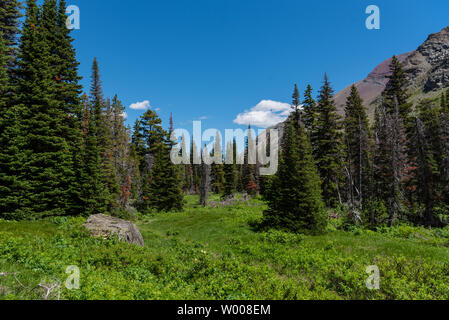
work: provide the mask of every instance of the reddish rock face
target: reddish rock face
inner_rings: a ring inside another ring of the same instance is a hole
[[[449,26],[440,32],[430,35],[426,41],[415,51],[399,55],[397,58],[403,63],[405,72],[410,82],[409,86],[411,91],[422,91],[425,95],[440,90],[449,85]],[[363,80],[356,83],[355,84],[368,110],[368,112],[372,117],[376,105],[380,102],[380,97],[388,81],[389,71],[389,67],[391,63],[391,57],[378,66]],[[340,114],[344,114],[344,107],[352,85],[334,95],[334,100],[338,109]]]

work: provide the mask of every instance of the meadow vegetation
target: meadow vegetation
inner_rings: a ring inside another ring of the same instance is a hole
[[[144,248],[113,240],[92,239],[83,228],[84,218],[57,217],[31,222],[0,221],[0,273],[9,273],[0,277],[0,299],[42,299],[47,291],[37,284],[49,285],[61,282],[60,290],[53,290],[47,299],[165,299],[263,299],[449,299],[449,229],[428,229],[403,225],[379,228],[375,231],[351,227],[346,229],[340,220],[329,221],[326,234],[314,236],[270,230],[260,231],[255,228],[263,218],[264,203],[257,199],[227,207],[215,208],[198,206],[197,196],[189,196],[183,212],[138,216],[136,222],[145,240]],[[66,267],[75,264],[80,270],[80,290],[67,290],[64,285],[67,278]],[[368,276],[365,269],[371,265],[379,266],[381,275],[380,290],[367,290],[366,283]]]

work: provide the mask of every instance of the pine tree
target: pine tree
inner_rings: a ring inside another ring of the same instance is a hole
[[[318,118],[317,110],[317,106],[316,102],[313,98],[313,89],[309,84],[304,94],[303,108],[304,108],[303,122],[308,133],[311,138],[313,145],[316,128],[317,116]]]
[[[383,99],[383,103],[387,113],[394,114],[396,111],[396,105],[398,105],[400,116],[406,126],[410,116],[412,104],[408,102],[409,95],[406,88],[408,81],[404,71],[402,65],[397,58],[393,55],[392,61],[390,65],[390,71],[391,75],[387,77],[389,80],[386,86],[386,88],[382,94]]]
[[[401,116],[399,106],[396,99],[395,113],[391,113],[387,108],[389,107],[383,105],[378,109],[376,118],[375,133],[376,141],[374,163],[375,190],[377,201],[381,202],[388,210],[388,216],[386,221],[383,221],[372,212],[371,224],[387,223],[391,226],[400,218],[404,211],[403,205],[405,197],[404,186],[406,178],[405,174],[408,167],[408,159],[406,147],[407,143],[405,126]]]
[[[209,197],[211,174],[211,167],[208,163],[207,165],[203,159],[201,166],[200,165],[201,170],[200,195],[200,205],[204,206],[205,208],[207,205],[207,201]],[[207,151],[207,147],[205,145],[203,153],[204,155]]]
[[[301,105],[299,89],[296,83],[294,87],[294,92],[292,96],[292,108],[294,116],[295,126],[299,126],[299,122],[302,120],[301,117],[301,111],[300,109]]]
[[[19,1],[15,0],[3,0],[0,6],[0,32],[4,41],[4,45],[6,46],[5,53],[7,57],[7,61],[8,71],[12,82],[15,78],[15,61],[17,53],[17,37],[20,31],[19,28],[19,19],[23,16],[20,12],[22,5]]]
[[[54,96],[65,116],[61,125],[63,128],[62,136],[68,144],[73,164],[74,177],[70,186],[72,195],[71,198],[72,202],[70,206],[72,214],[78,214],[83,211],[84,204],[81,199],[81,182],[79,178],[83,175],[81,171],[83,168],[81,151],[82,143],[81,123],[82,119],[82,108],[80,98],[82,86],[78,83],[81,79],[78,74],[78,68],[79,64],[76,58],[76,54],[72,44],[73,40],[70,35],[70,31],[66,26],[66,21],[67,17],[65,13],[66,5],[64,0],[59,1],[59,8],[56,0],[45,0],[42,9],[42,28],[45,33],[45,38],[48,44],[50,53],[49,60],[52,73]]]
[[[150,210],[154,209],[165,212],[172,211],[178,211],[182,210],[183,204],[183,197],[180,178],[179,177],[179,169],[171,162],[170,155],[171,149],[173,145],[168,134],[163,130],[159,141],[153,140],[151,147],[154,157],[154,163],[151,174],[151,180],[149,184],[147,197],[148,198],[146,202]]]
[[[18,190],[21,207],[17,212],[19,218],[32,218],[66,214],[71,201],[71,186],[74,176],[72,160],[68,144],[64,137],[65,129],[63,124],[65,115],[60,109],[55,94],[55,85],[52,77],[50,45],[47,39],[46,29],[43,25],[44,18],[34,0],[28,0],[26,19],[21,40],[17,73],[18,75],[17,89],[20,94],[18,102],[20,117],[20,130],[22,134],[20,145],[20,155],[22,162],[17,179],[22,182]]]
[[[246,140],[244,155],[244,163],[242,171],[242,178],[243,191],[252,196],[256,195],[258,191],[258,187],[256,181],[256,170],[255,166],[256,158],[256,154],[253,152],[256,150],[252,136],[252,130],[250,125],[248,128],[248,136]]]
[[[112,120],[113,124],[112,128],[113,134],[113,151],[114,165],[118,184],[120,187],[118,194],[118,201],[119,209],[122,210],[128,205],[131,194],[131,184],[133,172],[135,169],[135,164],[130,155],[129,138],[125,122],[124,114],[125,110],[121,102],[116,95],[115,95],[112,101]]]
[[[217,194],[221,194],[223,191],[223,187],[225,183],[224,172],[223,157],[222,146],[221,135],[217,131],[213,152],[214,161],[211,167],[212,183],[213,191]]]
[[[393,57],[390,68],[391,75],[382,96],[382,105],[378,109],[375,128],[376,132],[376,155],[374,159],[375,170],[374,175],[376,179],[376,193],[379,200],[384,204],[388,211],[388,224],[394,224],[398,219],[402,218],[405,212],[405,198],[416,190],[416,185],[412,184],[413,180],[410,180],[410,176],[416,164],[410,162],[414,157],[414,147],[411,137],[413,133],[414,126],[411,115],[411,106],[408,102],[407,81],[405,74],[399,61],[396,57]]]
[[[198,160],[200,157],[195,141],[194,142],[193,137],[191,141],[190,160],[189,174],[190,178],[190,193],[193,194],[198,194],[199,190],[200,180],[200,175],[199,164],[197,164]]]
[[[327,222],[325,212],[325,207],[321,197],[320,180],[313,158],[311,145],[308,137],[302,125],[297,129],[292,121],[289,121],[284,138],[281,157],[278,172],[270,181],[269,190],[266,196],[269,209],[264,212],[264,221],[267,226],[286,230],[294,232],[307,232],[320,233],[324,231]]]
[[[226,150],[226,160],[224,166],[224,178],[225,182],[223,186],[223,192],[222,197],[223,199],[232,197],[236,191],[237,174],[236,170],[235,159],[235,155],[233,151],[234,143],[228,143]]]
[[[341,186],[343,170],[343,153],[344,147],[342,142],[341,125],[340,117],[337,112],[333,99],[333,91],[326,75],[320,92],[317,110],[318,115],[317,122],[315,158],[322,181],[323,197],[325,202],[328,207],[333,207],[342,202]]]
[[[98,142],[98,131],[96,114],[96,110],[91,104],[85,95],[83,99],[83,104],[85,107],[85,115],[83,120],[84,136],[84,145],[82,150],[83,160],[83,167],[81,171],[81,199],[84,204],[84,215],[90,216],[89,215],[107,212],[107,195],[103,184],[102,177],[101,153],[100,146]]]
[[[5,41],[0,33],[0,195],[0,217],[5,218],[10,218],[12,213],[16,211],[19,207],[19,196],[17,188],[17,181],[16,177],[18,173],[16,170],[20,164],[20,158],[18,157],[19,149],[18,139],[20,131],[18,125],[18,111],[16,106],[10,104],[10,99],[6,96],[10,89],[10,84],[8,74],[8,67],[9,55]]]
[[[19,19],[21,16],[20,10],[22,6],[19,1],[15,0],[3,0],[0,9],[0,31],[5,42],[6,47],[11,48],[17,44],[17,39],[16,38],[19,32]]]
[[[8,60],[7,47],[4,39],[0,30],[0,122],[7,109],[8,102],[7,95],[9,91],[9,87],[8,66]],[[0,133],[1,135],[1,130]]]
[[[371,149],[371,133],[365,107],[356,87],[352,86],[351,91],[346,104],[344,125],[345,131],[346,160],[347,166],[347,174],[349,189],[349,198],[352,209],[355,209],[355,204],[358,203],[358,209],[362,210],[364,204],[368,199],[371,190],[370,185],[372,177],[370,173],[371,169],[370,157]]]
[[[411,143],[413,147],[411,153],[413,165],[413,170],[411,170],[413,191],[413,196],[419,203],[424,205],[424,216],[422,222],[427,225],[433,227],[440,226],[433,212],[438,196],[438,189],[439,175],[437,162],[435,161],[432,147],[430,143],[432,141],[422,120],[418,117],[414,117],[414,126],[412,132]]]
[[[441,154],[439,158],[439,162],[440,180],[442,199],[445,204],[449,207],[449,101],[446,101],[446,105],[441,107],[439,115],[440,119],[440,124],[438,138],[439,136],[439,146]],[[449,89],[448,94],[449,96]]]

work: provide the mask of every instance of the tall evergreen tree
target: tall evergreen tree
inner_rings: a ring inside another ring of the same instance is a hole
[[[151,174],[151,180],[148,189],[147,200],[148,208],[164,212],[171,211],[178,211],[182,210],[183,204],[183,197],[178,167],[171,162],[170,155],[171,149],[173,145],[167,132],[162,131],[161,141],[154,140],[151,147],[154,151],[154,162]]]
[[[420,204],[424,204],[424,217],[420,222],[433,227],[440,226],[433,212],[435,206],[438,199],[439,186],[438,167],[437,163],[434,158],[431,143],[430,145],[431,140],[429,136],[424,123],[419,117],[414,117],[414,124],[412,131],[411,143],[413,147],[411,150],[413,168],[411,171],[412,178],[411,191],[413,195],[412,201],[416,201]]]
[[[65,115],[59,107],[55,94],[55,87],[52,75],[50,45],[47,39],[46,29],[43,25],[44,15],[40,11],[34,0],[27,0],[27,6],[26,19],[21,40],[17,73],[18,75],[17,89],[20,93],[18,100],[20,119],[20,130],[22,134],[20,152],[23,161],[17,179],[22,182],[18,190],[21,206],[17,213],[20,218],[27,218],[67,214],[71,201],[71,186],[74,176],[73,165],[68,144],[64,137],[65,129],[63,124]]]
[[[439,140],[439,146],[441,154],[439,160],[439,166],[441,186],[442,190],[441,189],[442,199],[445,204],[449,206],[449,102],[446,102],[446,106],[441,107],[439,117],[440,115]],[[448,92],[449,95],[449,89]]]
[[[305,127],[311,138],[312,145],[314,141],[314,137],[316,129],[316,124],[318,116],[317,111],[317,106],[316,102],[313,97],[313,90],[309,84],[304,94],[304,98],[303,105],[304,111],[303,120]]]
[[[206,207],[209,196],[211,176],[211,166],[208,164],[203,160],[201,166],[200,165],[201,170],[200,195],[200,205]],[[207,151],[207,147],[205,146],[203,150],[203,156]]]
[[[222,197],[227,198],[232,197],[236,191],[237,187],[236,188],[237,180],[237,175],[235,161],[235,155],[233,151],[234,147],[234,143],[228,142],[226,150],[226,160],[224,166],[224,178],[225,182],[223,186],[223,192]]]
[[[125,125],[125,109],[118,97],[115,95],[112,101],[112,119],[113,127],[112,125],[113,137],[113,151],[114,165],[118,184],[120,187],[118,194],[118,201],[119,209],[123,210],[128,204],[131,193],[131,184],[133,172],[136,169],[135,164],[130,154],[129,142],[129,138],[126,126]]]
[[[212,188],[215,193],[220,194],[223,192],[223,187],[225,183],[224,173],[223,156],[221,136],[217,131],[213,152],[214,162],[211,167],[212,183]]]
[[[352,85],[351,92],[346,103],[344,124],[345,132],[344,141],[345,139],[346,152],[347,174],[349,189],[349,200],[353,209],[356,209],[356,202],[359,210],[363,209],[363,204],[367,201],[371,190],[370,186],[372,177],[370,173],[371,169],[370,159],[371,145],[371,135],[368,118],[366,112],[363,101],[360,97],[356,87]]]
[[[333,99],[333,90],[328,79],[326,73],[323,85],[320,92],[317,110],[318,115],[317,122],[315,158],[322,181],[323,196],[326,206],[333,207],[342,202],[342,196],[341,192],[343,172],[343,155],[344,147],[342,142],[341,123],[340,117],[337,112]]]
[[[19,28],[20,23],[19,20],[22,16],[20,9],[22,9],[22,5],[19,1],[15,0],[3,0],[0,6],[0,32],[4,41],[5,47],[6,45],[5,53],[7,57],[7,64],[9,73],[12,81],[15,77],[15,73],[13,69],[15,69],[15,61],[17,54],[17,37],[20,31]]]
[[[301,109],[300,111],[301,105],[299,89],[296,83],[294,86],[294,92],[292,96],[292,108],[294,116],[295,126],[299,126],[299,122],[301,121]]]
[[[16,38],[19,32],[19,19],[21,16],[20,10],[22,6],[19,1],[15,0],[3,0],[0,9],[0,31],[5,42],[6,47],[11,48],[17,44],[16,42],[17,40]]]
[[[256,154],[253,152],[256,150],[253,138],[252,137],[252,130],[250,125],[248,128],[248,135],[246,140],[246,144],[244,154],[244,163],[242,171],[242,180],[243,190],[249,195],[253,196],[257,194],[258,190],[256,179],[256,170],[255,166],[256,160]]]
[[[271,179],[269,187],[269,191],[266,195],[269,209],[264,214],[264,221],[268,226],[287,230],[295,232],[309,232],[320,233],[324,231],[327,221],[325,212],[325,206],[321,198],[320,179],[313,158],[311,145],[308,137],[302,125],[297,129],[292,121],[289,121],[287,129],[283,143],[282,154],[277,174]]]

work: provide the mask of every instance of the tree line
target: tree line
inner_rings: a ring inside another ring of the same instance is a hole
[[[66,27],[65,0],[44,0],[42,7],[37,5],[35,0],[27,0],[23,27],[19,27],[21,4],[16,0],[4,0],[0,24],[0,219],[37,219],[51,216],[105,213],[123,217],[134,207],[141,212],[182,210],[184,194],[200,194],[200,204],[207,205],[209,192],[220,194],[223,199],[232,199],[237,192],[252,196],[262,195],[268,206],[263,221],[268,226],[297,231],[303,230],[324,231],[330,209],[340,209],[348,223],[372,226],[390,225],[403,221],[430,226],[444,225],[449,209],[449,91],[438,101],[423,101],[415,108],[408,102],[407,79],[398,60],[394,56],[391,65],[391,75],[373,120],[369,120],[362,100],[356,87],[352,87],[343,117],[339,115],[333,100],[333,89],[326,75],[316,101],[311,86],[307,86],[302,98],[298,86],[294,88],[291,115],[286,123],[281,143],[279,168],[275,177],[260,176],[260,163],[252,164],[250,151],[260,137],[252,137],[250,128],[243,154],[238,154],[236,141],[228,142],[224,151],[218,134],[211,152],[191,141],[189,151],[190,165],[174,165],[169,157],[175,145],[170,136],[174,132],[172,116],[167,131],[156,111],[148,110],[137,120],[132,128],[126,126],[123,114],[125,109],[117,95],[110,99],[103,94],[99,63],[94,58],[89,95],[82,90],[72,36]],[[220,160],[233,156],[232,161],[215,161],[210,165],[195,160],[207,155]],[[187,142],[183,138],[178,149],[184,155]]]
[[[322,232],[327,224],[330,208],[340,208],[346,223],[374,227],[404,222],[434,227],[444,226],[449,221],[449,89],[441,94],[441,99],[421,101],[415,108],[409,102],[408,81],[401,64],[394,56],[390,68],[390,75],[379,105],[375,111],[375,118],[371,126],[365,107],[356,87],[352,86],[342,118],[339,114],[332,99],[333,91],[326,74],[317,102],[312,97],[312,88],[308,86],[301,104],[299,90],[295,85],[292,104],[293,112],[287,122],[282,145],[280,167],[276,176],[270,179],[265,195],[269,208],[264,215],[265,225],[296,231],[307,231]]]

